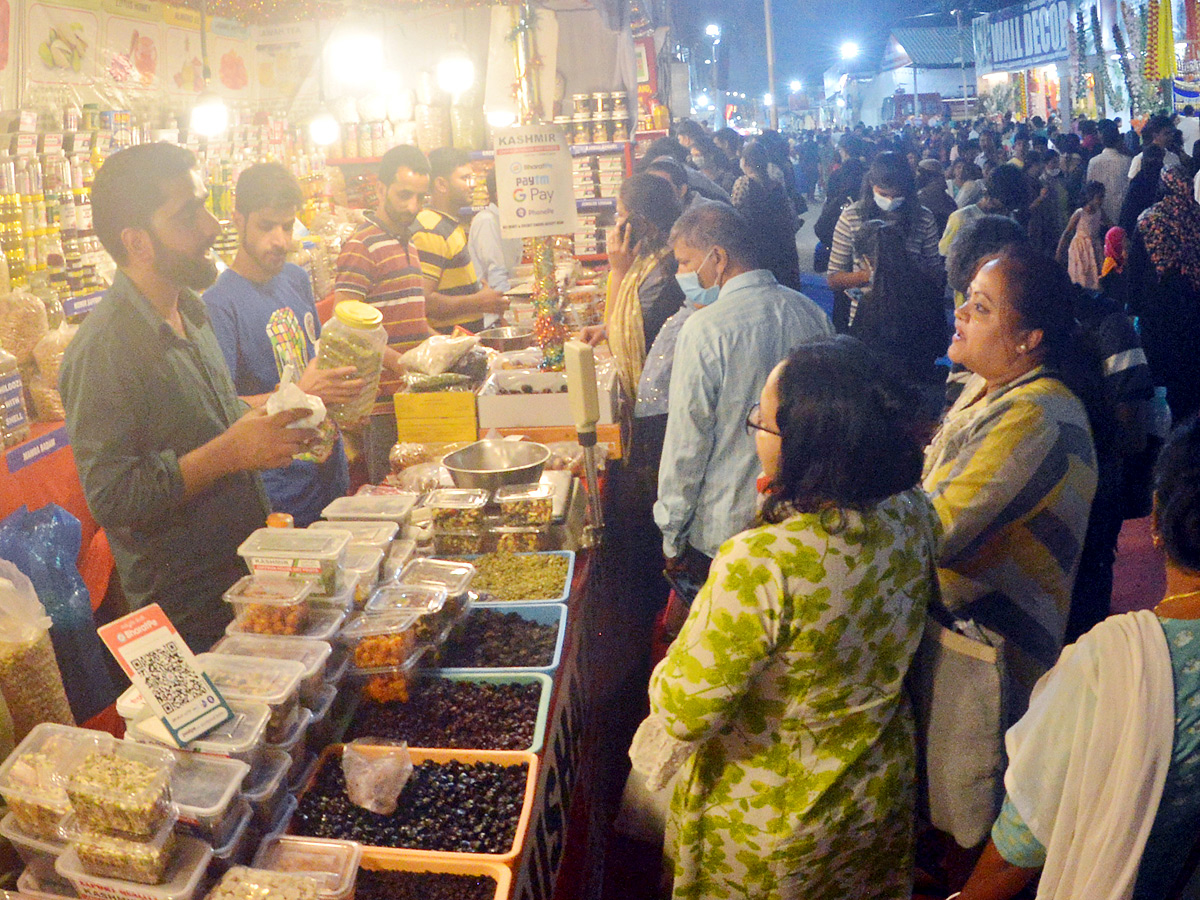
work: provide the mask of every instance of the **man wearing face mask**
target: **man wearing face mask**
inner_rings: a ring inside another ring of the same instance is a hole
[[[753,237],[745,219],[728,205],[710,204],[687,211],[672,229],[671,242],[679,267],[676,278],[691,308],[676,337],[667,404],[668,415],[653,516],[662,533],[667,570],[679,584],[703,585],[712,557],[723,542],[747,527],[753,518],[758,467],[754,441],[746,432],[745,419],[773,367],[802,341],[833,333],[826,315],[808,297],[780,285],[769,270],[760,267]]]

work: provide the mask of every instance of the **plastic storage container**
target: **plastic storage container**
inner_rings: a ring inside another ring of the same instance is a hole
[[[286,776],[293,762],[285,751],[269,747],[264,753],[262,761],[251,774],[245,785],[244,797],[251,805],[256,828],[261,832],[266,831],[278,815],[280,803],[286,795]]]
[[[215,847],[226,843],[240,813],[238,796],[250,770],[249,765],[239,760],[180,751],[176,753],[177,764],[172,775],[171,790],[179,815],[179,830],[207,841]]]
[[[475,567],[469,563],[425,558],[418,558],[410,561],[403,569],[398,580],[401,585],[424,585],[442,588],[450,596],[462,594],[468,590],[475,575]]]
[[[311,711],[306,708],[302,708],[299,715],[283,741],[277,744],[269,744],[268,747],[287,753],[291,761],[289,768],[284,776],[290,786],[304,766],[307,749],[307,735],[308,727],[311,721]]]
[[[298,800],[294,795],[286,794],[276,819],[266,833],[262,835],[262,841],[286,833],[298,807]]]
[[[311,747],[321,748],[332,741],[334,723],[331,717],[331,710],[337,698],[337,688],[326,684],[313,703],[309,707],[312,714],[309,727],[308,742]]]
[[[299,686],[305,675],[305,667],[298,661],[273,658],[262,659],[206,653],[196,656],[198,664],[202,666],[220,693],[228,699],[266,703],[271,708],[271,714],[267,724],[265,739],[268,744],[277,743],[288,733],[299,709]]]
[[[31,869],[26,868],[16,881],[17,890],[21,898],[31,898],[31,900],[60,900],[60,898],[78,898],[79,894],[75,890],[71,883],[65,880],[54,871],[53,878],[38,878]]]
[[[416,627],[418,617],[410,613],[382,613],[371,615],[362,614],[343,631],[343,638],[352,645],[349,677],[362,687],[362,695],[376,702],[406,700],[413,671],[429,649],[429,645],[419,642]]]
[[[497,527],[492,530],[491,535],[496,552],[515,553],[524,553],[544,551],[551,549],[553,542],[551,525],[527,527]]]
[[[557,603],[543,603],[523,604],[511,602],[493,604],[476,604],[472,610],[491,608],[498,612],[516,614],[525,619],[544,625],[557,625],[557,634],[552,659],[548,665],[537,667],[442,667],[430,670],[431,674],[470,674],[532,672],[553,675],[560,664],[565,639],[568,610],[565,605]]]
[[[264,703],[229,700],[228,704],[234,715],[227,721],[198,739],[190,741],[183,750],[242,760],[253,768],[263,752],[266,726],[272,710]],[[165,743],[160,736],[161,724],[155,719],[148,717],[135,722],[126,730],[126,739],[140,743],[161,745]]]
[[[235,616],[244,632],[270,635],[293,636],[304,632],[308,625],[310,606],[308,598],[314,588],[311,583],[280,576],[250,575],[239,579],[224,595],[224,600],[233,606]]]
[[[235,866],[228,871],[208,895],[207,900],[264,900],[268,898],[279,898],[283,900],[318,900],[319,890],[317,880],[305,875],[269,871],[241,866]]]
[[[337,592],[339,571],[350,537],[349,532],[261,528],[251,533],[238,549],[252,574],[282,576],[304,581],[315,581],[314,593],[328,596]]]
[[[312,523],[307,528],[311,530],[348,530],[351,534],[351,546],[370,546],[385,552],[396,536],[399,527],[396,523],[388,521],[341,520],[335,521],[323,521],[319,520]]]
[[[552,556],[566,559],[566,568],[561,587],[553,596],[545,597],[512,597],[502,598],[496,594],[494,601],[480,601],[480,605],[494,605],[503,606],[514,603],[530,604],[535,603],[548,603],[565,604],[569,597],[574,576],[575,556],[574,551],[550,551],[546,553],[530,554],[520,553],[516,555],[518,559],[523,556]],[[476,581],[476,590],[480,592],[486,592],[490,589],[485,576],[480,576]]]
[[[124,900],[200,900],[203,880],[213,851],[208,845],[196,838],[180,837],[173,857],[163,874],[163,882],[158,885],[147,885],[97,876],[85,870],[75,849],[70,847],[58,860],[57,873],[71,883],[80,896],[89,900],[113,900],[118,897]]]
[[[498,488],[493,498],[499,507],[502,527],[527,527],[548,525],[553,521],[554,488],[551,484],[539,483],[527,485],[509,485]]]
[[[70,848],[85,873],[103,878],[153,885],[161,884],[168,866],[175,852],[176,838],[175,832],[176,816],[173,810],[171,815],[162,822],[155,834],[144,840],[93,831],[69,817],[63,828],[71,834]]]
[[[249,861],[257,833],[254,828],[252,811],[248,803],[239,804],[239,817],[228,839],[222,846],[213,849],[212,857],[208,866],[208,878],[218,878],[232,866],[244,864]]]
[[[383,567],[383,580],[396,580],[404,567],[411,559],[416,549],[416,542],[410,539],[403,539],[394,541],[388,551]]]
[[[321,612],[336,611],[347,613],[353,609],[358,591],[358,578],[342,568],[339,572],[339,582],[337,591],[331,596],[315,596],[310,598],[313,609]],[[353,550],[348,546],[347,555]]]
[[[306,631],[296,637],[306,638],[314,640],[329,641],[336,635],[346,616],[345,610],[334,606],[328,606],[322,603],[322,598],[312,597],[313,604],[309,617],[309,622]],[[226,626],[226,635],[237,635],[248,634],[241,627],[240,623],[235,620]]]
[[[282,835],[263,841],[254,859],[253,868],[281,872],[307,875],[317,880],[320,900],[349,900],[353,897],[358,869],[362,854],[362,846],[356,842]]]
[[[400,856],[395,856],[385,859],[373,858],[364,862],[361,869],[373,871],[388,871],[473,876],[490,878],[497,884],[492,900],[509,900],[512,880],[512,870],[505,865],[474,860],[462,860],[449,856],[438,858],[429,857],[411,858]]]
[[[342,520],[391,522],[399,526],[406,524],[410,514],[419,499],[417,494],[407,493],[385,495],[361,495],[345,496],[337,498],[324,508],[321,515],[324,519],[332,521]]]
[[[426,643],[440,643],[445,637],[449,629],[466,614],[470,606],[465,594],[447,595],[443,589],[424,585],[386,585],[377,590],[364,611],[370,615],[403,612],[411,612],[419,617],[416,624],[417,640]]]
[[[486,552],[489,546],[489,533],[484,531],[463,532],[451,531],[438,531],[433,534],[433,552],[438,556],[452,557],[457,556],[476,555]]]
[[[333,316],[323,329],[317,355],[317,367],[324,369],[352,366],[356,369],[356,375],[364,380],[363,387],[354,399],[345,403],[329,404],[327,409],[331,418],[342,428],[354,427],[369,413],[377,394],[388,334],[382,325],[382,313],[364,302],[351,300],[338,303]]]
[[[71,805],[66,789],[67,777],[86,756],[113,739],[104,733],[62,725],[44,723],[35,727],[0,766],[0,792],[4,797],[18,827],[28,835],[53,842],[64,841],[65,835],[60,826]]]
[[[295,661],[304,666],[303,677],[299,686],[299,701],[311,708],[324,686],[328,663],[332,650],[331,643],[304,638],[279,639],[253,635],[239,634],[225,636],[211,649],[210,653],[244,657],[281,659]]]
[[[384,555],[382,551],[374,548],[350,546],[347,551],[344,568],[347,579],[354,578],[358,580],[355,590],[355,604],[361,607],[379,582]]]
[[[290,794],[298,793],[308,782],[315,772],[319,754],[313,751],[307,751],[304,756],[302,766],[293,770],[295,773],[287,785]]]
[[[484,523],[484,511],[489,499],[489,493],[485,490],[444,488],[430,492],[424,500],[424,508],[431,510],[435,529],[448,531],[469,532],[481,530]]]
[[[58,878],[55,868],[56,861],[67,848],[67,842],[49,841],[27,834],[16,823],[13,815],[10,811],[0,821],[0,835],[12,845],[27,867],[39,881]]]

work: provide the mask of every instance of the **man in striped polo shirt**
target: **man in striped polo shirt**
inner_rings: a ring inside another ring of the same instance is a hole
[[[390,402],[402,371],[399,356],[433,334],[426,319],[426,302],[418,251],[411,238],[417,215],[426,201],[430,180],[429,164],[422,152],[414,146],[403,145],[389,149],[378,164],[379,206],[365,217],[367,221],[343,245],[338,261],[335,288],[335,301],[356,300],[367,302],[380,310],[388,337],[384,375],[380,383],[380,398]],[[394,414],[381,405],[368,422],[364,443],[369,479],[376,484],[388,473],[388,454],[397,437]]]
[[[421,269],[424,276],[426,312],[430,325],[435,328],[448,330],[458,324],[474,332],[482,329],[484,316],[504,314],[509,304],[503,294],[478,280],[469,254],[467,236],[458,218],[461,210],[469,204],[471,169],[469,156],[463,149],[439,148],[430,153],[431,186],[428,206],[417,215],[412,239],[419,253]]]

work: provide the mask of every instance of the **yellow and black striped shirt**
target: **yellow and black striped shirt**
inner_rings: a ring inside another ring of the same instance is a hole
[[[428,207],[418,214],[411,241],[417,248],[422,272],[426,277],[436,279],[435,291],[446,296],[464,296],[476,293],[480,288],[468,250],[467,235],[460,223],[452,217]],[[481,318],[477,312],[445,321],[431,322],[435,327],[472,322]]]

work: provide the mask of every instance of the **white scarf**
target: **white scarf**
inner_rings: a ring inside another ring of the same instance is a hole
[[[1161,625],[1153,612],[1144,610],[1107,619],[1063,652],[1056,666],[1036,684],[1027,714],[1006,733],[1006,746],[1010,761],[1004,783],[1017,812],[1048,853],[1037,895],[1038,900],[1126,900],[1132,895],[1146,841],[1157,813],[1172,753],[1175,699],[1169,652]]]

